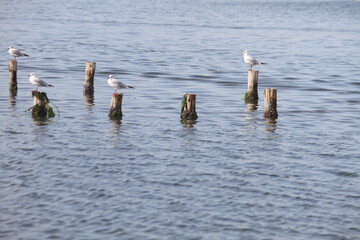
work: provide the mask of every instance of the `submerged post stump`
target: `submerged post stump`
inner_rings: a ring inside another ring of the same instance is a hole
[[[271,119],[275,119],[278,117],[277,108],[277,89],[273,89],[267,88],[268,89],[264,89],[264,117],[267,118]]]
[[[112,98],[110,106],[109,117],[112,119],[121,119],[123,115],[122,112],[122,105],[123,93],[121,93],[115,94],[115,92],[112,96]]]
[[[198,117],[196,111],[196,95],[194,94],[185,94],[183,97],[182,105],[181,110],[181,116],[182,120],[196,120]]]
[[[13,91],[16,91],[17,89],[17,61],[15,60],[10,60],[9,63],[9,89]]]
[[[244,96],[245,102],[249,102],[253,103],[258,101],[259,97],[258,96],[258,81],[259,71],[257,70],[249,70],[248,73],[248,88]]]
[[[86,63],[85,78],[84,87],[83,91],[84,95],[90,95],[94,93],[94,78],[95,74],[96,64],[95,62],[88,62]]]
[[[49,105],[49,100],[45,92],[33,91],[32,90],[32,95],[34,102],[34,104],[32,108],[32,115],[34,118],[53,117],[55,116],[55,114],[53,110]]]

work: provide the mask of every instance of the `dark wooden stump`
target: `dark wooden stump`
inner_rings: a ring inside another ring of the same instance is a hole
[[[85,95],[90,95],[94,93],[94,78],[95,74],[96,64],[95,62],[87,62],[86,64],[85,77],[83,93]]]
[[[196,111],[196,95],[194,94],[185,94],[183,98],[181,110],[181,119],[184,120],[196,120],[198,117]]]
[[[278,115],[277,110],[277,89],[273,89],[267,88],[268,89],[264,89],[264,117],[266,118],[273,119],[277,119]]]
[[[9,89],[13,91],[16,91],[18,89],[17,86],[17,61],[15,60],[10,60],[9,63]]]
[[[255,103],[257,104],[259,98],[258,95],[258,81],[259,71],[257,70],[249,70],[248,73],[248,88],[245,94],[244,98],[246,103]]]
[[[115,94],[115,92],[112,96],[112,98],[110,106],[109,117],[112,119],[121,119],[123,115],[122,112],[122,105],[123,93],[121,93]]]

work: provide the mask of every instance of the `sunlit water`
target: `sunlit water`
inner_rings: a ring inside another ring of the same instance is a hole
[[[0,11],[0,183],[0,239],[277,239],[360,239],[360,130],[360,1],[225,1],[221,0],[185,1],[136,0],[106,1],[2,1]],[[56,87],[45,89],[49,98],[57,107],[56,117],[37,122],[26,109],[32,106],[31,86],[26,75],[33,71]],[[245,49],[268,65],[255,67],[260,70],[259,87],[260,100],[255,110],[243,100],[247,85],[247,67],[243,62],[241,52]],[[106,81],[109,73],[137,89],[124,91],[123,109],[124,117],[120,122],[107,118],[112,91]],[[6,50],[12,44],[32,57],[18,59],[18,90],[15,97],[8,92],[8,61],[11,57]],[[198,121],[192,124],[180,123],[181,96],[186,93],[197,93]],[[263,118],[263,88],[278,88],[278,118],[275,123]],[[82,95],[86,61],[96,61],[95,92],[93,102]]]

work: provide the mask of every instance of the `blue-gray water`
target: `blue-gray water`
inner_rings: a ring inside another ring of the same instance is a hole
[[[264,1],[188,0],[54,1],[2,1],[0,9],[0,162],[0,239],[20,240],[59,239],[340,239],[360,239],[360,16],[360,1]],[[44,89],[61,114],[46,121],[35,121],[26,109],[32,106],[31,86],[26,75],[33,71],[56,87]],[[249,67],[244,64],[241,53],[245,49],[267,65],[254,67],[260,70],[259,89],[260,100],[256,111],[245,104],[243,98],[247,85],[247,71]],[[107,115],[113,90],[106,83],[109,73],[137,89],[124,91],[123,110],[124,116],[121,122],[110,120]],[[11,44],[31,56],[18,59],[18,89],[16,97],[10,96],[8,89],[8,61],[12,58],[6,51]],[[192,125],[182,124],[179,119],[181,100],[184,93],[197,93],[198,121]],[[263,118],[263,88],[278,88],[278,120],[273,124]],[[96,61],[95,93],[92,105],[82,94],[86,61]]]

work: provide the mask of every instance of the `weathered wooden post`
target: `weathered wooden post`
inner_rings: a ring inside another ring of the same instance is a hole
[[[277,89],[272,88],[274,89],[266,88],[268,89],[264,89],[264,117],[267,118],[271,119],[275,119],[278,117],[277,108]]]
[[[112,98],[110,106],[109,117],[112,119],[121,119],[123,115],[122,112],[122,105],[123,93],[114,93],[112,96]]]
[[[95,62],[88,62],[86,63],[85,78],[84,87],[83,91],[84,95],[90,95],[94,93],[94,78],[95,74],[96,64]]]
[[[34,102],[34,104],[32,108],[32,116],[35,118],[55,117],[55,114],[52,109],[49,105],[49,100],[45,92],[33,91],[32,90],[32,95]]]
[[[184,120],[196,120],[198,117],[196,111],[196,95],[194,94],[185,94],[183,97],[182,105],[181,110],[181,119]]]
[[[15,60],[10,60],[9,63],[9,89],[12,91],[16,91],[17,89],[17,61]]]
[[[258,81],[259,71],[257,70],[249,70],[248,73],[248,88],[246,92],[244,98],[246,103],[247,102],[254,103],[258,101],[259,97],[258,96]]]

